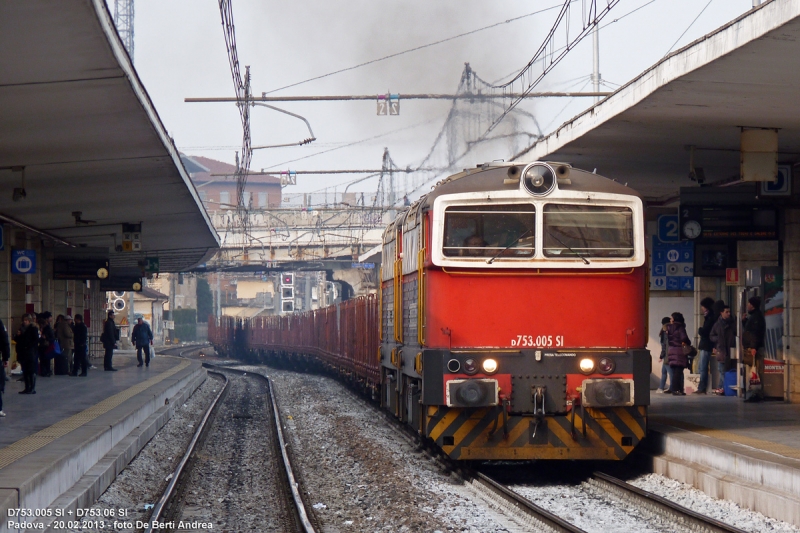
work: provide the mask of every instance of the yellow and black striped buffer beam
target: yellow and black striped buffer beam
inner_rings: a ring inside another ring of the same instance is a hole
[[[577,409],[567,415],[549,415],[539,419],[532,416],[508,415],[504,416],[501,407],[479,408],[451,408],[440,406],[428,406],[426,414],[426,435],[454,459],[467,460],[571,459],[580,460],[623,460],[646,435],[647,410],[645,406],[620,407],[600,409]]]

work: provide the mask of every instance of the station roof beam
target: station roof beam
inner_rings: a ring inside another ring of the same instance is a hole
[[[54,3],[41,0],[1,3],[0,11],[3,28],[0,37],[0,165],[0,214],[78,246],[109,247],[112,267],[135,269],[145,256],[159,256],[162,271],[185,271],[209,258],[219,247],[219,239],[173,144],[131,62],[114,27],[112,19],[104,0],[66,0]],[[122,223],[141,224],[141,252],[116,252]],[[24,169],[25,198],[14,200],[11,189],[20,187],[21,172],[13,172],[11,167]],[[79,212],[88,223],[78,222],[73,212]]]

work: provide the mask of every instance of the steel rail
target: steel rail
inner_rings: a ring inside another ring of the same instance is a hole
[[[594,482],[613,493],[624,498],[630,498],[646,508],[659,514],[666,515],[674,519],[683,525],[698,531],[714,533],[746,533],[745,531],[710,517],[701,514],[670,501],[662,497],[639,488],[607,474],[600,472],[595,472],[592,478]]]
[[[207,410],[203,418],[197,428],[181,460],[171,476],[168,486],[154,506],[151,516],[145,529],[145,533],[153,533],[153,523],[159,521],[167,503],[173,498],[179,480],[184,472],[184,470],[195,450],[196,446],[211,415],[217,405],[219,400],[227,390],[230,382],[225,375],[221,373],[213,372],[220,375],[225,379],[225,383]],[[180,352],[181,355],[185,352]]]
[[[284,465],[285,471],[299,521],[305,533],[316,533],[316,531],[311,523],[299,490],[298,486],[287,450],[287,446],[283,434],[283,430],[279,411],[274,393],[274,387],[270,378],[256,372],[250,372],[238,369],[220,365],[215,365],[208,363],[202,363],[205,368],[214,368],[244,375],[248,374],[265,380],[268,385],[276,432]]]
[[[473,475],[475,480],[502,498],[508,501],[523,512],[541,522],[546,526],[559,533],[586,533],[586,531],[576,526],[532,502],[523,496],[515,492],[485,475],[479,472],[474,472]]]

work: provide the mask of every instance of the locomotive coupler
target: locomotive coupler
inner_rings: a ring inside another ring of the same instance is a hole
[[[504,438],[507,438],[509,434],[508,429],[508,414],[510,410],[511,402],[510,398],[501,393],[500,397],[501,403],[497,408],[502,412],[503,424],[503,432]],[[498,429],[497,417],[495,415],[494,420],[494,424],[492,429],[489,433],[490,439]]]
[[[545,394],[546,386],[534,386],[532,389],[533,411],[534,419],[534,430],[531,439],[535,438],[536,433],[540,424],[544,423],[545,411]]]

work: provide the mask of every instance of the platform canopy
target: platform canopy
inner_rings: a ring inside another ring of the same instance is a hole
[[[160,271],[171,272],[186,270],[210,257],[219,246],[218,237],[169,137],[118,36],[104,0],[29,0],[0,3],[0,210],[0,214],[76,246],[109,248],[112,271],[135,270],[145,257],[158,257]],[[116,251],[122,244],[123,224],[141,224],[141,252]],[[25,187],[26,198],[13,200],[13,189]]]
[[[742,128],[778,128],[779,162],[794,163],[800,158],[800,0],[771,0],[749,11],[740,17],[666,57],[600,102],[572,119],[516,157],[522,160],[551,160],[568,162],[579,168],[591,170],[629,185],[651,200],[673,198],[680,188],[697,184],[689,180],[690,147],[694,146],[694,167],[703,169],[707,183],[737,180],[740,173],[740,133]]]

